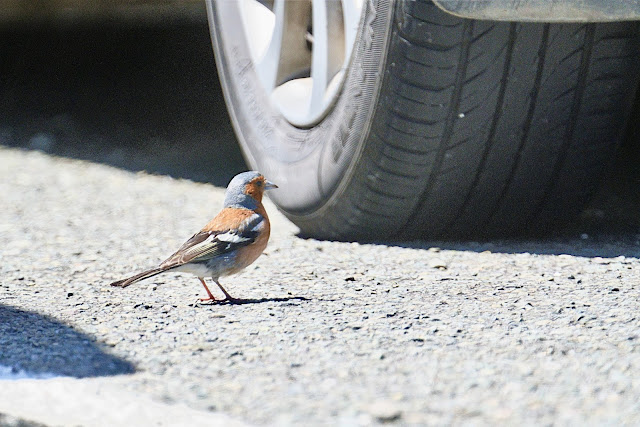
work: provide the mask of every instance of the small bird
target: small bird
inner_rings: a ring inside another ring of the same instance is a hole
[[[208,296],[200,301],[236,301],[219,283],[219,278],[237,273],[251,264],[259,257],[267,245],[270,234],[270,223],[262,201],[264,191],[278,187],[255,170],[237,174],[230,182],[226,190],[223,208],[216,217],[190,238],[172,255],[155,268],[150,269],[128,278],[111,283],[111,286],[126,287],[141,280],[169,271],[190,273],[195,275],[203,285]],[[225,295],[225,300],[216,300],[205,283],[204,277],[211,277]]]

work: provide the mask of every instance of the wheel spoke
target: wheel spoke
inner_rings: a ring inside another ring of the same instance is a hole
[[[285,0],[276,0],[273,9],[275,16],[275,23],[271,39],[265,54],[256,65],[257,73],[264,87],[269,94],[276,85],[276,79],[281,53],[285,20],[284,16],[285,4]]]
[[[273,12],[275,16],[275,24],[269,45],[263,58],[260,59],[256,65],[257,72],[267,92],[271,93],[275,87],[308,70],[311,62],[309,49],[305,38],[310,14],[310,4],[305,1],[297,1],[275,0],[273,6]]]
[[[257,77],[275,109],[281,112],[292,125],[303,127],[313,125],[322,119],[338,96],[357,36],[364,0],[219,0],[223,2],[238,2],[249,52]]]
[[[313,27],[313,44],[311,68],[311,74],[313,85],[309,108],[309,112],[313,115],[324,108],[324,97],[331,80],[340,70],[343,66],[345,55],[344,22],[342,4],[341,0],[314,0],[312,12]]]

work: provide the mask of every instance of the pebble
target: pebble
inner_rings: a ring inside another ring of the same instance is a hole
[[[370,405],[368,409],[368,413],[378,422],[382,423],[386,423],[395,422],[401,419],[402,413],[401,409],[396,402],[389,400],[380,400]]]
[[[50,152],[53,148],[55,144],[55,138],[53,135],[46,133],[37,133],[30,138],[29,143],[29,148],[37,150],[40,150],[44,152]]]
[[[428,263],[429,267],[436,269],[443,269],[443,270],[448,268],[448,266],[446,262],[439,258],[432,258],[434,259],[430,259]]]

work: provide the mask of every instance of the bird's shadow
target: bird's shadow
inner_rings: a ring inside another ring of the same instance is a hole
[[[286,302],[298,300],[299,301],[311,301],[311,299],[306,297],[295,296],[293,297],[286,297],[264,298],[254,299],[250,298],[246,299],[240,298],[235,298],[231,300],[225,299],[226,300],[206,301],[202,302],[202,301],[197,302],[197,305],[209,306],[230,305],[236,305],[257,304],[271,302]]]

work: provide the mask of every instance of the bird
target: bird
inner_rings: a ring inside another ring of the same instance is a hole
[[[190,238],[174,253],[156,267],[143,271],[128,278],[112,282],[111,286],[124,288],[139,281],[167,272],[184,272],[194,274],[206,289],[207,297],[199,300],[213,302],[236,301],[220,283],[219,278],[237,273],[253,263],[262,253],[267,245],[270,234],[270,222],[262,201],[264,191],[277,188],[277,185],[265,179],[263,175],[256,171],[248,171],[236,175],[227,186],[222,210],[199,231]],[[211,278],[225,295],[225,299],[216,299],[207,286],[204,278]]]

